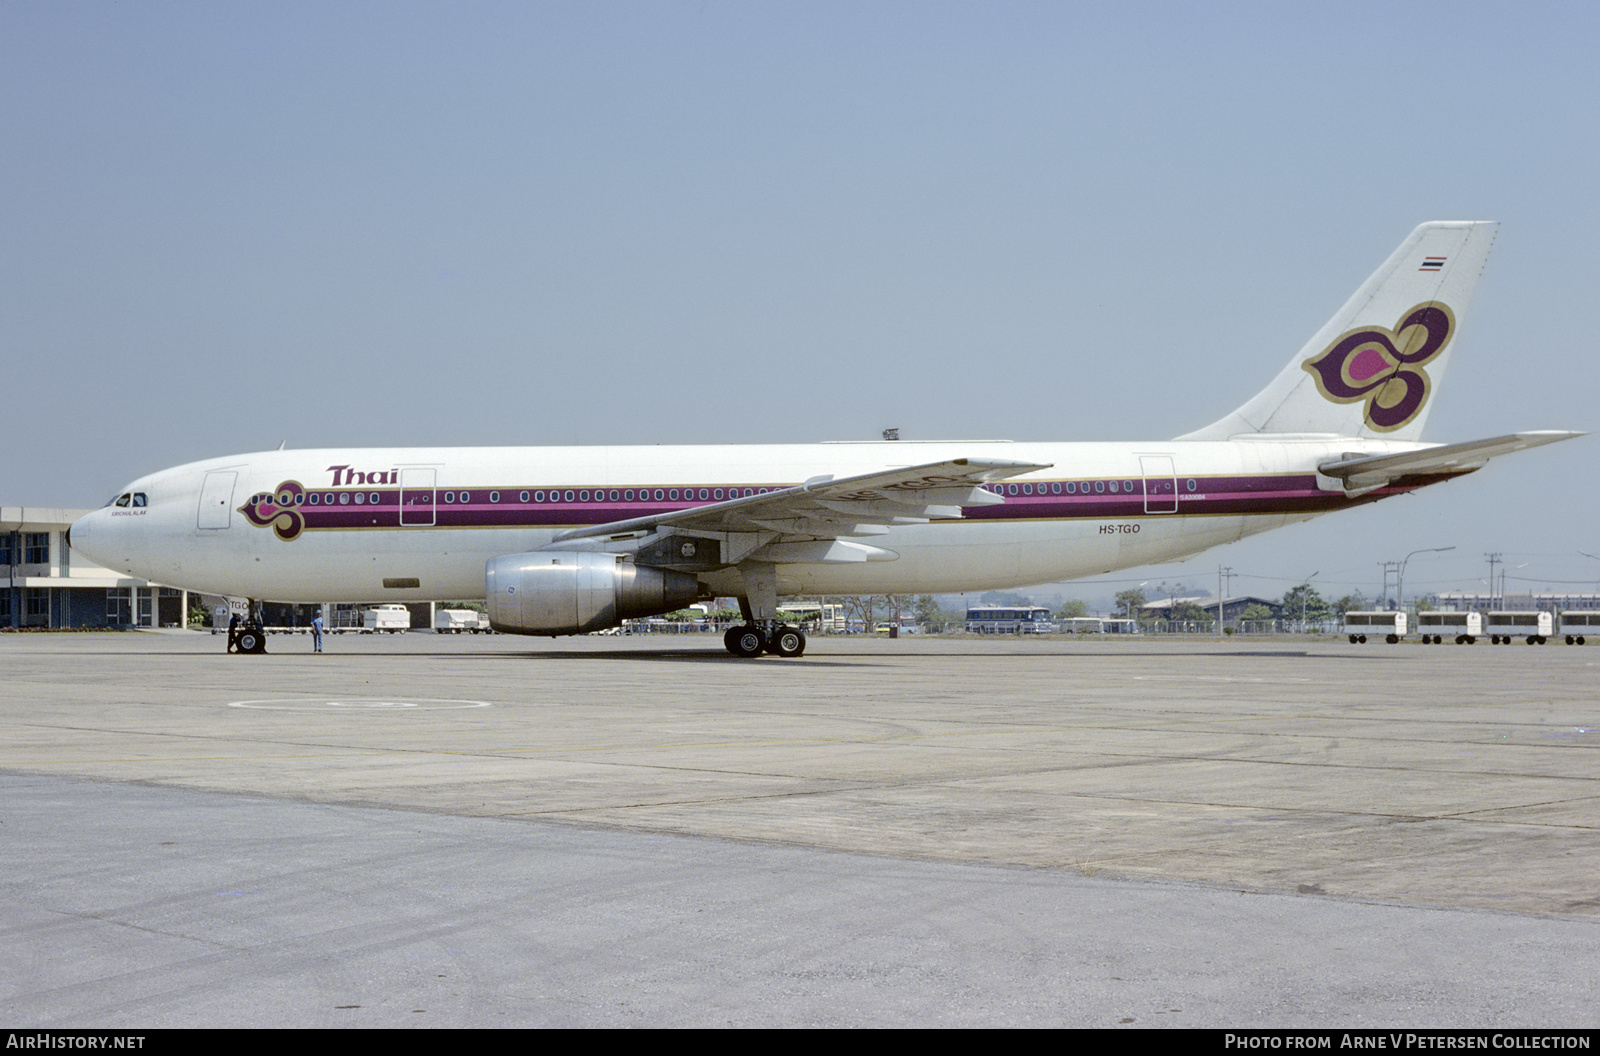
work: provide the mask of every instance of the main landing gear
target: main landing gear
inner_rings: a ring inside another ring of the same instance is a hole
[[[756,624],[746,624],[732,628],[725,632],[724,643],[729,652],[744,658],[754,658],[766,653],[781,657],[789,658],[802,656],[806,645],[806,637],[799,629],[789,626],[775,624],[764,630]]]
[[[787,658],[802,656],[807,639],[799,629],[782,624],[777,618],[777,580],[774,565],[762,562],[746,562],[737,566],[746,590],[737,597],[744,623],[727,631],[723,638],[729,652],[744,658],[755,658],[765,653]]]

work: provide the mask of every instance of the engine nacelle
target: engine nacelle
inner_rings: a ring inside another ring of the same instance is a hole
[[[536,551],[493,558],[486,565],[487,609],[493,629],[506,633],[555,636],[586,633],[620,625],[626,619],[657,615],[685,607],[702,593],[697,578],[687,573],[637,566],[612,553],[573,551]]]

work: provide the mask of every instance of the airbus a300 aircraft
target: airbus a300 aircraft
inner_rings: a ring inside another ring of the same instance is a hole
[[[1420,225],[1261,392],[1216,423],[1174,439],[1133,443],[883,442],[781,446],[291,450],[218,458],[148,475],[72,527],[70,544],[103,565],[155,581],[230,596],[290,602],[486,599],[493,627],[502,632],[552,636],[586,633],[683,607],[699,597],[737,596],[746,622],[726,634],[727,649],[740,656],[800,656],[806,637],[776,619],[780,596],[960,592],[1037,584],[1177,559],[1272,528],[1402,493],[1471,472],[1496,455],[1580,435],[1546,430],[1441,446],[1418,441],[1497,227],[1491,222],[1433,222]]]

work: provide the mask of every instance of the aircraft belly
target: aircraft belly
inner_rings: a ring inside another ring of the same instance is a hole
[[[287,542],[248,545],[250,540],[215,540],[216,545],[203,545],[186,555],[183,568],[171,578],[192,590],[285,602],[314,602],[326,600],[384,601],[469,600],[483,597],[485,563],[493,557],[535,549],[549,540],[549,530],[483,531],[434,530],[430,531],[367,531],[307,536]]]
[[[898,560],[844,565],[779,565],[780,578],[796,581],[800,593],[940,593],[1012,587],[1097,573],[1115,566],[1118,543],[1114,537],[1100,534],[1096,525],[1085,522],[1028,522],[1004,524],[970,522],[954,525],[932,525],[898,531],[887,537],[873,537],[872,544],[898,553]]]
[[[895,561],[836,565],[779,565],[780,591],[786,594],[944,593],[1009,588],[1083,577],[1127,567],[1178,560],[1281,523],[1281,517],[1170,517],[1144,517],[1114,524],[1097,521],[946,526],[931,533],[927,527],[872,539],[873,545],[891,549],[901,556]],[[738,589],[736,580],[711,585]]]
[[[1119,526],[1120,547],[1117,556],[1117,566],[1122,568],[1180,560],[1217,546],[1236,541],[1249,532],[1245,524],[1253,518],[1235,517],[1148,517],[1127,526]],[[1279,518],[1264,518],[1275,521]]]

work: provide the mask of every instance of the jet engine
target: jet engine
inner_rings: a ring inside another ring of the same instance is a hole
[[[694,574],[638,566],[613,553],[574,551],[536,551],[493,558],[486,565],[487,607],[493,629],[506,633],[555,636],[586,633],[620,625],[626,619],[657,615],[683,608],[702,593]]]

